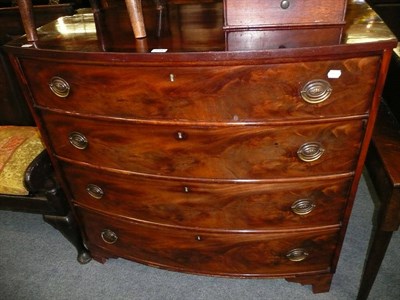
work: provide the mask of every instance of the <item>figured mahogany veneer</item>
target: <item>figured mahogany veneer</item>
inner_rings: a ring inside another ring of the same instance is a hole
[[[242,182],[228,181],[216,182],[211,180],[202,182],[194,180],[174,180],[123,174],[116,172],[109,172],[88,167],[83,168],[74,164],[62,164],[74,200],[77,204],[128,218],[156,223],[178,226],[243,230],[260,229],[290,229],[338,225],[341,219],[353,177],[345,176],[341,178],[286,182]],[[300,200],[307,201],[313,206],[309,213],[307,209],[297,214],[291,207]],[[89,190],[94,188],[102,190],[94,194]],[[133,202],[132,195],[138,195]]]
[[[59,62],[36,59],[22,59],[20,63],[27,76],[37,105],[74,112],[129,118],[160,120],[179,120],[212,122],[251,121],[316,118],[367,114],[371,103],[379,65],[379,55],[338,60],[316,61],[292,63],[255,65],[249,60],[246,64],[227,66],[199,66],[191,64],[175,64],[167,66],[142,66],[130,63],[106,68],[101,64],[63,64]],[[311,105],[301,98],[300,92],[308,82],[320,79],[330,82],[332,95],[325,101]],[[70,89],[68,96],[61,98],[52,93],[47,84],[55,76],[65,79]],[[341,74],[337,79],[327,78],[330,70],[340,70]],[[107,98],[107,106],[102,102]]]
[[[220,0],[200,1],[170,1],[166,7],[157,10],[153,1],[142,1],[147,38],[135,41],[126,11],[112,7],[98,11],[93,15],[77,15],[39,28],[37,41],[31,44],[23,37],[6,46],[24,93],[41,131],[57,172],[80,224],[92,257],[102,262],[114,257],[121,257],[164,268],[192,273],[238,277],[278,277],[313,286],[314,292],[327,292],[337,264],[371,135],[395,38],[368,6],[359,2],[349,5],[346,26],[325,26],[294,29],[288,35],[289,29],[223,30],[223,6]],[[316,10],[296,15],[307,23],[310,16],[324,12]],[[281,39],[291,37],[284,47],[277,46]],[[327,1],[337,6],[345,1]],[[261,1],[268,5],[278,1]],[[309,4],[318,1],[300,1]]]
[[[42,115],[47,132],[52,136],[52,147],[58,157],[94,164],[100,161],[102,167],[127,170],[138,173],[187,178],[230,179],[258,179],[289,178],[316,175],[331,175],[351,172],[355,169],[365,125],[363,120],[355,120],[310,124],[255,126],[243,126],[237,125],[225,126],[169,124],[162,126],[158,125],[99,120],[51,113],[42,110]],[[323,151],[320,158],[314,161],[306,162],[299,158],[299,151],[306,145],[317,142]],[[76,148],[71,143],[71,138],[75,134],[83,137],[87,140],[85,149]]]
[[[308,232],[278,232],[274,233],[264,232],[217,232],[197,230],[172,228],[148,225],[143,223],[125,221],[79,209],[78,214],[83,221],[88,232],[97,232],[102,234],[93,235],[89,242],[93,248],[99,247],[122,256],[138,260],[142,262],[181,271],[188,271],[188,265],[191,272],[209,274],[211,269],[214,275],[237,276],[243,276],[250,274],[256,277],[268,275],[273,276],[289,276],[294,273],[309,273],[324,272],[329,270],[338,233],[338,229],[327,229]],[[292,261],[287,258],[287,254],[294,249],[304,249],[307,259],[300,261]],[[106,236],[108,229],[119,238],[115,241]],[[306,272],[303,265],[307,265]],[[107,242],[104,241],[102,235]]]

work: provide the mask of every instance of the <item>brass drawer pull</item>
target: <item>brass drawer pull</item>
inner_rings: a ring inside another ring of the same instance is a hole
[[[318,160],[323,154],[325,150],[320,143],[316,142],[309,142],[300,146],[300,147],[297,152],[299,159],[305,162],[310,162]]]
[[[105,243],[109,244],[113,244],[117,241],[118,237],[115,232],[111,231],[113,230],[106,229],[101,232],[101,237]]]
[[[304,199],[300,199],[298,200],[294,201],[291,207],[292,212],[298,215],[306,215],[312,212],[316,206],[312,200]]]
[[[87,193],[92,197],[96,199],[101,199],[104,195],[104,191],[98,186],[94,184],[88,184],[86,188]]]
[[[297,248],[289,251],[286,255],[286,256],[290,261],[297,262],[303,261],[307,258],[309,254],[305,249],[301,248]]]
[[[67,81],[64,79],[58,76],[55,76],[51,78],[49,85],[50,89],[55,95],[59,97],[64,98],[68,96],[70,92],[70,87]]]
[[[82,150],[86,149],[88,145],[88,141],[86,137],[81,133],[77,132],[71,132],[69,136],[69,142],[76,148]]]
[[[282,0],[284,1],[281,1],[280,6],[282,9],[288,9],[290,5],[290,1],[286,0]]]
[[[305,84],[300,93],[303,100],[308,103],[313,104],[321,103],[322,102],[329,98],[332,92],[332,88],[329,82],[326,81],[321,79],[316,79],[318,80],[312,80]]]

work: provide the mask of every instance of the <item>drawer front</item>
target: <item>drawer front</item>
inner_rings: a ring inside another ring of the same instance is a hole
[[[278,126],[274,127],[262,126],[193,127],[181,126],[162,126],[121,123],[84,119],[43,112],[44,123],[50,135],[56,154],[63,157],[105,167],[142,173],[181,177],[240,179],[280,178],[290,177],[333,174],[354,171],[363,134],[363,120],[319,124]]]
[[[231,27],[285,26],[294,25],[338,24],[344,23],[347,0],[326,0],[322,1],[318,0],[290,0],[286,1],[278,0],[224,0],[225,4],[225,25]]]
[[[139,223],[122,221],[78,209],[78,213],[81,218],[87,238],[88,247],[100,247],[106,250],[111,254],[145,263],[176,270],[197,273],[233,276],[271,276],[304,272],[329,271],[331,260],[336,246],[337,230],[329,230],[304,233],[220,233],[152,226]],[[296,258],[301,261],[292,261],[286,256],[292,252],[292,259]],[[293,257],[293,249],[298,249],[298,256]]]
[[[85,65],[50,62],[38,60],[22,60],[21,63],[37,104],[41,106],[88,114],[141,119],[229,122],[260,121],[264,120],[321,118],[329,116],[344,116],[367,113],[371,102],[379,63],[379,56],[341,60],[254,66],[250,65],[211,67],[152,67]],[[67,83],[55,81],[52,86],[64,91],[68,83],[68,96],[62,97],[56,96],[49,87],[52,77],[62,77]]]
[[[204,183],[185,181],[151,179],[139,176],[125,176],[89,168],[84,168],[70,164],[64,164],[63,168],[74,201],[81,205],[112,214],[162,224],[201,228],[249,230],[254,229],[293,229],[331,225],[336,225],[340,223],[348,194],[353,178],[329,180],[261,184],[251,183],[216,183],[208,182]]]
[[[227,31],[226,36],[227,50],[232,51],[264,50],[268,49],[297,48],[306,47],[315,47],[320,46],[335,45],[339,44],[342,37],[343,27],[326,27],[322,28],[308,28],[280,30],[245,30]]]

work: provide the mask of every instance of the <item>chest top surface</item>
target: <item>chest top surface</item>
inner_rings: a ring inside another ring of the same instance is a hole
[[[201,60],[200,56],[218,60],[229,58],[263,55],[270,58],[282,56],[311,56],[327,54],[353,52],[357,49],[373,51],[385,48],[395,48],[396,38],[376,13],[363,1],[349,1],[346,16],[346,25],[318,26],[224,30],[223,0],[211,1],[170,1],[164,9],[157,9],[153,1],[143,1],[143,6],[147,37],[142,39],[135,39],[125,6],[114,6],[94,14],[89,10],[84,10],[73,16],[65,16],[38,29],[39,40],[32,47],[23,36],[8,45],[15,53],[32,54],[38,51],[45,53],[59,53],[77,55],[111,56],[116,60],[124,60],[129,56],[149,60],[158,60],[173,59],[174,55],[181,57],[187,55],[192,59]]]

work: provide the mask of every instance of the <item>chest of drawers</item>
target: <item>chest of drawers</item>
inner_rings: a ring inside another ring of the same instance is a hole
[[[314,292],[328,291],[335,271],[372,130],[391,51],[396,41],[384,24],[377,18],[374,23],[363,23],[363,14],[372,12],[364,4],[351,4],[346,27],[338,28],[343,35],[339,42],[314,45],[304,42],[306,27],[301,30],[301,43],[285,49],[257,49],[229,50],[227,35],[223,31],[223,13],[221,0],[201,5],[188,4],[169,5],[169,26],[164,37],[155,23],[147,24],[148,39],[133,42],[128,22],[115,23],[112,10],[94,16],[78,15],[41,27],[36,47],[27,47],[23,37],[6,46],[25,96],[34,114],[61,181],[80,223],[87,247],[95,259],[102,262],[109,258],[120,257],[167,269],[200,274],[240,277],[282,277],[288,280],[313,285]],[[124,40],[115,41],[101,31],[102,21],[117,32],[129,32]],[[154,16],[151,10],[145,10],[146,21]]]

